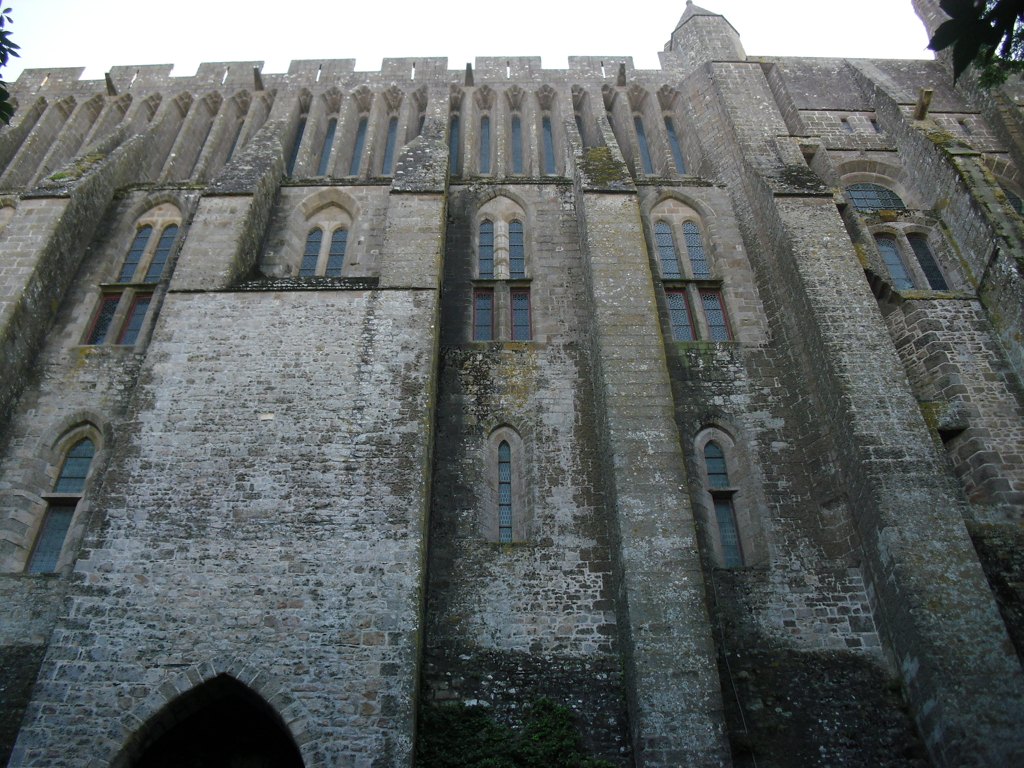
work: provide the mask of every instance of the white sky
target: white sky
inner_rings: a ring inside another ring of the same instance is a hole
[[[554,0],[518,0],[502,4],[447,0],[441,2],[391,0],[118,0],[3,0],[3,6],[13,8],[12,40],[21,46],[21,57],[0,74],[3,80],[14,81],[23,68],[86,66],[83,78],[99,79],[111,66],[174,63],[174,76],[194,75],[200,61],[266,61],[263,72],[284,72],[292,59],[355,58],[357,70],[379,70],[383,57],[448,56],[450,69],[460,69],[477,56],[540,55],[546,69],[566,68],[568,55],[632,55],[637,68],[658,69],[657,56],[685,8],[685,0],[630,2],[558,2]],[[826,56],[860,58],[931,58],[923,26],[914,13],[910,0],[858,0],[852,3],[823,0],[708,0],[697,4],[725,16],[737,30],[749,55]]]

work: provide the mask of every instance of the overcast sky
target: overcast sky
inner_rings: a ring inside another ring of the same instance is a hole
[[[174,76],[193,75],[201,61],[266,61],[263,72],[283,72],[291,59],[356,58],[358,70],[378,70],[384,57],[447,56],[450,69],[460,69],[477,56],[540,55],[545,68],[566,68],[568,55],[632,55],[638,68],[659,68],[657,56],[685,8],[685,1],[647,0],[643,2],[559,2],[555,0],[517,0],[506,5],[450,0],[444,2],[283,0],[4,0],[13,10],[12,39],[22,47],[22,57],[1,73],[4,80],[13,81],[23,68],[85,66],[84,78],[98,79],[114,65],[175,64]],[[931,58],[924,29],[908,0],[858,0],[852,3],[823,0],[710,0],[697,4],[724,15],[738,31],[749,55],[829,56],[859,58]]]

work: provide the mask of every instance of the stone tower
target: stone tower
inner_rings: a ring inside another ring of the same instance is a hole
[[[638,70],[627,56],[570,56],[568,70],[543,70],[539,58],[480,58],[464,72],[441,59],[385,59],[380,72],[355,72],[353,60],[294,61],[286,74],[261,73],[262,62],[204,63],[193,77],[171,77],[169,66],[113,67],[103,82],[79,80],[81,69],[26,70],[11,89],[19,109],[0,135],[0,435],[0,753],[10,766],[156,767],[214,761],[241,766],[411,766],[423,716],[461,702],[514,727],[540,696],[570,708],[587,751],[618,766],[1009,765],[1024,762],[1021,655],[1024,650],[1024,349],[1024,147],[1020,82],[991,92],[953,82],[944,62],[749,57],[725,17],[688,3],[654,70]],[[918,1],[920,15],[934,26],[938,4]]]

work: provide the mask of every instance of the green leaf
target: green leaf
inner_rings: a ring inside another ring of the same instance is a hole
[[[941,51],[948,47],[957,41],[963,31],[963,27],[958,21],[950,19],[943,23],[936,31],[929,43],[928,48],[935,51]]]
[[[941,0],[940,7],[944,12],[955,20],[979,19],[983,9],[978,7],[973,0]]]

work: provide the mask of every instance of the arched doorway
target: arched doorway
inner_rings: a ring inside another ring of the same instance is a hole
[[[227,675],[221,675],[182,695],[169,704],[154,717],[147,730],[148,738],[133,751],[136,755],[127,763],[133,768],[303,768],[303,762],[294,741],[281,719],[265,701],[247,687]]]

